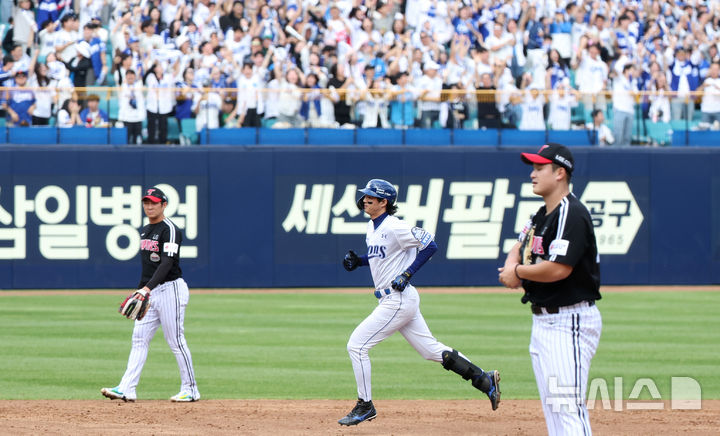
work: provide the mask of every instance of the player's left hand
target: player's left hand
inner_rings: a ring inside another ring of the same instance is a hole
[[[125,299],[118,309],[119,313],[129,319],[134,320],[142,320],[149,308],[150,300],[150,293],[144,289],[138,289]]]
[[[405,271],[397,276],[391,283],[391,287],[396,290],[400,292],[404,291],[404,290],[409,283],[409,281],[412,275],[409,271]]]

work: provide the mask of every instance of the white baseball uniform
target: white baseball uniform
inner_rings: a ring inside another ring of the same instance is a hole
[[[355,328],[347,344],[347,349],[351,359],[356,380],[359,398],[365,401],[372,401],[371,366],[368,351],[386,338],[399,331],[411,345],[426,359],[442,363],[442,352],[453,350],[434,338],[427,325],[419,309],[420,297],[415,287],[409,284],[402,293],[391,288],[391,282],[412,264],[418,252],[426,248],[435,239],[433,235],[418,227],[411,228],[407,223],[394,216],[387,215],[376,228],[373,219],[368,222],[366,241],[368,249],[367,256],[379,303],[372,313]]]
[[[194,373],[191,354],[184,336],[184,322],[185,312],[189,299],[189,291],[179,266],[180,249],[182,242],[182,232],[168,217],[159,222],[146,225],[141,232],[141,258],[143,269],[139,287],[147,286],[151,288],[150,307],[144,318],[135,322],[132,338],[132,345],[126,371],[117,389],[129,398],[136,398],[136,390],[143,367],[146,361],[149,345],[157,330],[161,325],[166,340],[177,361],[181,378],[181,392],[190,393],[195,401],[200,398]],[[162,267],[166,264],[167,270]]]
[[[136,390],[142,370],[147,358],[150,343],[158,328],[162,325],[165,339],[176,358],[181,376],[181,391],[190,392],[196,400],[200,398],[193,369],[192,357],[184,336],[184,324],[185,310],[189,300],[189,291],[186,283],[182,277],[172,281],[163,283],[151,291],[150,308],[143,319],[135,322],[132,338],[132,346],[126,371],[118,387],[120,391],[130,398],[136,398]]]

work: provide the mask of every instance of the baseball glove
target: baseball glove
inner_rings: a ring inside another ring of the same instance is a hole
[[[142,320],[149,308],[150,304],[150,296],[148,292],[143,289],[136,290],[122,302],[118,310],[120,314],[131,320]]]
[[[527,233],[521,245],[520,250],[520,264],[524,265],[528,265],[532,264],[532,248],[535,228],[534,224]],[[530,299],[530,294],[526,290],[524,294],[521,298],[522,304],[526,304]]]

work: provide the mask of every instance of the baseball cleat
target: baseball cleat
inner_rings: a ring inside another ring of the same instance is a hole
[[[102,388],[101,391],[102,395],[112,400],[119,399],[117,400],[122,400],[125,402],[133,402],[137,399],[134,397],[126,396],[125,394],[119,391],[118,387],[113,388]]]
[[[358,398],[357,404],[348,415],[338,421],[339,424],[349,426],[358,424],[364,421],[369,421],[376,418],[377,414],[372,401],[364,401]]]
[[[193,397],[191,393],[187,391],[181,391],[181,392],[175,395],[170,398],[170,401],[175,402],[193,402],[199,400],[199,395],[198,398]]]
[[[492,410],[496,410],[500,402],[501,391],[499,385],[500,380],[500,376],[499,371],[494,370],[487,373],[491,380],[492,384],[490,390],[486,392],[491,402]]]

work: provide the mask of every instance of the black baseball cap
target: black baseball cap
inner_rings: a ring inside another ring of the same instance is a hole
[[[164,202],[168,201],[167,197],[161,189],[153,187],[146,190],[144,195],[142,199],[148,199],[155,203]]]
[[[574,166],[574,159],[569,149],[561,144],[555,143],[547,143],[540,148],[537,153],[521,153],[521,157],[524,163],[531,165],[535,163],[540,164],[545,164],[554,163],[564,168],[569,172],[572,173]]]

